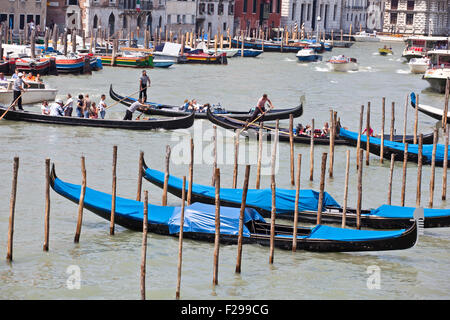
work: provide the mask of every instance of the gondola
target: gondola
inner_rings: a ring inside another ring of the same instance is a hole
[[[214,124],[223,128],[233,130],[242,130],[246,122],[231,117],[219,114],[213,114],[208,107],[207,114],[207,118]],[[299,143],[310,144],[311,140],[310,135],[304,134],[297,134],[295,127],[294,130],[294,143]],[[321,145],[329,145],[330,141],[329,136],[321,136],[321,130],[315,129],[320,132],[314,138],[314,144]],[[285,128],[279,128],[279,141],[289,141],[289,129]],[[247,134],[251,134],[257,137],[259,129],[259,124],[250,124],[246,130]],[[337,134],[334,143],[337,145],[351,145],[351,142],[342,138]],[[263,128],[267,132],[271,131],[275,132],[275,127],[263,124]],[[408,134],[405,138],[407,143],[413,143],[414,137]],[[433,136],[432,134],[425,137],[424,143],[432,142]],[[403,136],[399,135],[395,135],[392,141],[402,141]],[[390,135],[384,135],[385,141],[390,139]],[[267,135],[267,139],[271,140],[271,135]],[[339,122],[337,126],[340,126]]]
[[[412,92],[410,95],[411,105],[414,109],[417,107],[419,111],[437,120],[442,120],[443,114],[444,114],[444,110],[434,107],[422,104],[421,104],[417,106],[416,103],[416,97],[415,93]],[[449,119],[450,115],[450,110],[447,114],[447,119]]]
[[[410,248],[414,246],[417,240],[417,226],[414,222],[408,229],[384,231],[346,229],[320,225],[313,227],[298,227],[297,232],[297,248],[301,250],[324,252],[376,251],[387,250],[397,250]],[[184,213],[183,236],[191,239],[210,242],[214,242],[215,236],[215,205],[194,203],[185,207]],[[181,208],[148,204],[148,231],[163,235],[178,236],[181,218]],[[243,244],[258,244],[266,246],[270,246],[270,223],[265,222],[264,218],[254,209],[248,208],[244,211]],[[129,229],[138,231],[142,230],[144,204],[139,201],[124,198],[116,197],[114,219],[115,223]],[[240,212],[239,208],[220,206],[220,243],[225,244],[236,244],[238,239]],[[83,205],[87,209],[110,222],[112,195],[89,188],[86,188]],[[82,186],[65,182],[56,176],[55,169],[53,164],[50,179],[51,186],[55,192],[77,204],[78,205]],[[275,224],[274,244],[277,248],[292,250],[292,241],[293,227],[288,225]]]
[[[150,102],[144,102],[147,104],[151,105],[151,108],[139,108],[137,110],[146,114],[168,116],[181,116],[190,114],[190,111],[182,111],[179,106],[167,105]],[[288,119],[290,114],[292,114],[294,118],[299,117],[303,114],[303,104],[301,104],[295,108],[285,109],[278,109],[267,112],[265,116],[265,121]],[[244,120],[248,119],[251,115],[250,111],[227,111],[222,109],[215,112],[225,115],[230,116],[236,119]],[[120,101],[124,106],[129,106],[137,100],[134,98],[121,96],[115,92],[110,84],[110,95],[113,100]],[[206,111],[202,112],[195,112],[195,119],[207,119]]]
[[[411,221],[414,217],[415,208],[383,205],[377,208],[361,210],[360,224],[364,227],[379,229],[390,229],[407,228],[411,225]],[[317,217],[319,192],[301,189],[299,200],[299,215],[298,220],[302,222],[316,223]],[[271,189],[248,189],[246,207],[255,209],[264,217],[269,217],[271,213],[271,202],[272,194]],[[293,220],[295,208],[295,190],[276,188],[276,217],[282,219]],[[323,203],[322,222],[326,224],[342,224],[342,208],[332,196],[324,191]],[[450,209],[424,209],[424,228],[450,227]],[[215,188],[193,183],[192,190],[192,201],[210,204],[215,203]],[[242,189],[233,189],[221,188],[220,193],[221,204],[232,207],[241,207]],[[164,185],[164,173],[147,167],[144,160],[143,166],[144,178],[162,189]],[[169,176],[168,185],[168,192],[181,198],[182,188],[182,180],[173,176]],[[355,209],[347,208],[346,215],[346,225],[351,226],[356,226],[357,218]]]
[[[165,129],[167,130],[188,128],[192,126],[194,121],[194,114],[180,117],[142,120],[127,120],[105,119],[92,119],[75,117],[43,115],[26,111],[16,111],[9,109],[3,119],[14,121],[23,121],[47,124],[67,125],[109,128],[121,129],[138,130]],[[6,112],[7,108],[0,106],[0,117]]]
[[[404,161],[404,156],[405,144],[401,142],[385,140],[384,139],[383,158],[390,160],[392,154],[394,154],[394,161]],[[422,164],[431,164],[433,148],[433,144],[426,144],[424,141],[422,152],[423,155]],[[346,130],[341,127],[339,136],[348,140],[351,145],[357,145],[358,133]],[[381,139],[376,137],[370,137],[369,146],[369,152],[376,155],[380,156]],[[418,144],[408,144],[408,150],[407,161],[418,163]],[[445,145],[437,144],[436,147],[436,153],[435,164],[442,167],[445,153]],[[361,148],[365,150],[366,147],[367,135],[361,135]],[[427,141],[430,141],[430,133],[427,136]],[[425,142],[425,135],[424,140]]]

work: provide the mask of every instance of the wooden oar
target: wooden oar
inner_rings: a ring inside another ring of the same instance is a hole
[[[118,101],[117,101],[109,106],[105,108],[105,110],[111,108],[113,106],[114,106],[128,98],[129,98],[137,93],[141,91],[141,89],[139,89],[139,90],[123,98]]]
[[[0,118],[0,120],[3,119],[3,118],[10,109],[11,107],[15,105],[15,104],[23,94],[26,91],[22,91],[22,92],[19,96],[8,108],[3,114]]]

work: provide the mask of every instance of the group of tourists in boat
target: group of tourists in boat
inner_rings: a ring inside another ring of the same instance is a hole
[[[64,103],[62,99],[56,99],[55,102],[49,105],[47,100],[43,101],[41,108],[41,112],[43,115],[58,116],[62,116],[71,117],[74,110],[75,110],[77,117],[82,118],[96,119],[100,117],[101,119],[105,119],[106,110],[107,106],[105,101],[106,99],[106,95],[102,93],[101,97],[100,102],[97,104],[90,99],[88,94],[83,95],[83,94],[78,95],[78,98],[74,109],[74,101],[75,102],[70,93],[68,93],[66,102]]]
[[[190,100],[186,99],[183,104],[184,105],[180,106],[179,110],[183,111],[187,111],[192,112],[192,111],[199,112],[206,112],[207,108],[211,106],[210,105],[209,103],[203,104],[199,104],[196,99],[194,99]]]

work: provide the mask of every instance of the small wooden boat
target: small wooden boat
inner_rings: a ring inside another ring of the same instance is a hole
[[[315,62],[321,60],[322,60],[322,56],[321,56],[315,52],[315,50],[311,48],[305,48],[303,49],[298,51],[296,55],[297,58],[299,62]]]
[[[437,120],[442,120],[443,114],[444,114],[444,110],[442,109],[423,104],[416,104],[416,96],[414,92],[411,92],[410,96],[411,106],[414,108],[418,108],[418,112],[419,111]],[[447,118],[448,119],[450,119],[450,111],[448,111]]]
[[[368,33],[364,31],[360,32],[359,32],[354,35],[353,36],[356,42],[379,42],[380,40],[380,39],[375,32],[373,33]]]
[[[407,249],[415,245],[417,238],[417,225],[414,221],[407,229],[385,231],[345,229],[321,225],[313,227],[298,227],[297,232],[297,248],[301,250],[324,252],[371,251]],[[184,208],[183,236],[196,240],[214,242],[215,236],[215,205],[194,203]],[[181,208],[148,204],[148,231],[164,235],[178,236],[181,219]],[[244,244],[252,243],[266,246],[270,246],[270,234],[271,224],[266,222],[262,216],[254,209],[248,208],[244,211],[244,223],[242,231]],[[143,214],[144,204],[139,201],[124,198],[116,197],[114,221],[119,225],[132,230],[141,231],[143,226]],[[220,206],[220,243],[225,244],[236,244],[238,239],[240,215],[240,208]],[[84,199],[84,207],[110,222],[112,195],[89,188],[86,188]],[[50,179],[50,184],[54,191],[78,205],[82,186],[65,182],[56,176],[54,164],[53,163]],[[274,246],[283,249],[292,250],[293,235],[293,227],[288,225],[275,224]]]
[[[163,68],[168,68],[174,64],[175,62],[171,60],[155,59],[153,61],[153,65],[154,67]]]
[[[341,56],[336,56],[331,58],[328,62],[331,67],[332,71],[340,72],[357,71],[359,68],[357,61],[357,59],[343,56],[344,55],[339,55]]]
[[[201,49],[198,49],[187,52],[182,55],[183,59],[178,62],[182,63],[186,63],[207,64],[227,64],[227,57],[226,53],[216,54],[212,54],[206,53]]]
[[[424,58],[412,58],[408,63],[409,69],[410,67],[410,72],[416,74],[424,74],[429,66],[429,59],[426,57],[422,57]]]
[[[251,40],[253,41],[244,41],[244,49],[253,49],[262,50],[268,52],[278,52],[295,53],[308,45],[308,43],[302,43],[290,44],[286,45],[279,42],[265,41],[263,42],[259,40],[257,41]],[[242,48],[242,40],[232,39],[232,45],[237,48]]]
[[[58,90],[56,89],[47,88],[45,84],[41,82],[33,81],[28,81],[24,79],[25,82],[30,85],[30,89],[26,85],[24,86],[25,90],[22,95],[22,104],[30,104],[39,103],[44,100],[51,101],[55,100]],[[14,101],[14,96],[12,88],[13,83],[12,79],[7,81],[0,81],[0,104],[9,105]]]
[[[403,161],[404,155],[405,143],[400,142],[384,140],[383,154],[383,158],[390,159],[393,153],[396,161]],[[350,131],[340,128],[339,136],[348,140],[350,144],[356,146],[358,138],[358,133]],[[369,152],[378,156],[380,155],[381,138],[376,137],[370,137],[369,146]],[[424,155],[422,160],[424,164],[431,164],[432,156],[433,144],[426,144],[424,141],[422,153]],[[418,144],[412,144],[408,144],[408,152],[407,161],[418,163]],[[441,144],[437,144],[435,164],[442,167],[444,158],[444,152],[445,146]],[[366,135],[361,135],[361,148],[365,150],[367,139]],[[427,137],[423,136],[429,141],[433,134],[428,134]]]
[[[385,56],[389,54],[392,55],[393,53],[392,48],[387,48],[386,46],[382,48],[379,48],[378,50],[379,54],[383,56]]]
[[[50,67],[50,59],[48,58],[34,58],[36,59],[28,58],[17,58],[19,59],[15,59],[15,68],[20,71],[23,72],[29,73],[29,72],[35,75],[39,74],[43,75],[48,74]]]
[[[207,118],[214,124],[223,128],[231,130],[242,130],[245,124],[245,121],[232,118],[233,117],[220,114],[213,114],[208,107],[207,114]],[[323,135],[321,129],[315,129],[314,144],[323,145],[329,145],[330,143],[329,135]],[[293,139],[294,143],[310,144],[311,140],[311,136],[307,134],[298,132],[296,128],[294,128],[294,132]],[[241,134],[258,138],[259,124],[252,124],[247,127],[247,130],[241,133]],[[263,124],[264,138],[271,141],[271,132],[274,133],[276,129],[274,126]],[[289,128],[279,128],[279,136],[278,134],[279,141],[290,141],[289,132]],[[334,140],[335,145],[351,145],[351,143],[346,139],[341,138],[338,133]],[[401,142],[403,139],[403,135],[394,135],[393,141]],[[413,143],[413,136],[408,134],[405,138],[407,143]],[[431,134],[424,137],[425,142],[432,142],[433,137]],[[389,140],[391,135],[384,135],[384,140]]]
[[[151,67],[153,63],[152,60],[152,56],[150,55],[148,56],[117,56],[114,61],[114,66],[125,67],[131,67],[140,68]],[[112,56],[113,55],[102,55],[100,57],[103,65],[110,66],[111,66]]]
[[[67,56],[61,55],[57,55],[55,58],[57,71],[61,73],[82,73],[85,63],[85,57],[83,56],[77,55]]]
[[[244,57],[256,57],[262,54],[263,52],[263,50],[251,49],[244,49]],[[241,49],[238,49],[238,51],[236,55],[236,57],[240,57],[242,56],[242,52]]]
[[[180,117],[154,119],[142,120],[127,120],[105,119],[96,119],[73,117],[44,115],[25,111],[15,111],[10,109],[5,115],[3,119],[14,121],[23,121],[47,124],[50,124],[94,127],[109,128],[135,130],[144,130],[159,129],[172,130],[192,127],[194,120],[194,114]],[[7,108],[0,106],[0,117],[6,112]]]
[[[382,205],[378,208],[362,210],[361,215],[361,226],[365,227],[386,229],[409,228],[414,218],[414,208]],[[319,192],[301,188],[298,205],[299,215],[298,220],[302,222],[315,223],[317,218]],[[268,189],[249,189],[247,193],[246,207],[257,210],[264,217],[270,217],[271,213],[272,190]],[[276,217],[280,219],[294,220],[296,190],[276,188]],[[342,224],[342,208],[330,194],[324,191],[322,221],[328,224]],[[429,209],[425,211],[424,227],[433,227],[450,226],[450,209]],[[215,204],[215,187],[192,183],[192,201],[210,204]],[[243,189],[220,188],[220,204],[231,207],[240,207]],[[147,167],[144,160],[143,165],[144,178],[162,189],[164,185],[165,173]],[[168,184],[168,192],[176,196],[181,197],[183,186],[182,179],[169,175]],[[356,210],[348,207],[346,218],[347,225],[356,226]],[[187,183],[185,189],[189,188]]]
[[[179,106],[167,105],[146,101],[145,103],[151,105],[151,108],[139,108],[138,110],[146,114],[169,116],[179,116],[191,114],[191,111],[181,111]],[[288,119],[290,114],[292,114],[294,118],[299,117],[303,114],[303,105],[301,104],[298,106],[293,108],[272,110],[268,111],[264,117],[265,121],[269,121],[279,119]],[[218,108],[213,111],[215,112],[232,117],[236,119],[245,120],[251,116],[251,111],[232,111]],[[116,101],[120,101],[124,106],[129,106],[137,100],[134,98],[122,96],[113,91],[112,85],[110,85],[110,97]],[[207,119],[206,108],[201,112],[195,111],[195,119]]]
[[[245,124],[245,121],[232,118],[233,117],[220,114],[213,114],[208,107],[207,114],[207,118],[214,124],[226,129],[235,130],[242,130]],[[310,144],[311,139],[310,135],[302,134],[298,134],[294,127],[294,143],[299,143]],[[319,129],[320,133],[314,137],[314,143],[322,145],[329,145],[330,141],[328,136],[321,136],[321,132]],[[258,137],[259,128],[259,124],[251,124],[243,134],[251,135],[257,137]],[[279,128],[279,136],[278,134],[279,141],[290,141],[289,129],[285,128]],[[264,131],[264,136],[267,140],[271,140],[271,136],[270,132],[274,133],[276,128],[274,126],[266,125],[264,124],[263,128],[265,132]],[[336,145],[347,145],[349,144],[347,140],[336,137],[335,142]]]

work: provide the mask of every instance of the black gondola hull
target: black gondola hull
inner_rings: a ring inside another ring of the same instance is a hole
[[[176,118],[172,118],[148,120],[120,120],[98,119],[92,119],[73,117],[68,117],[43,115],[24,111],[19,111],[9,110],[7,113],[5,107],[0,107],[0,117],[6,112],[4,119],[14,121],[23,121],[46,124],[81,126],[107,128],[137,130],[143,130],[162,129],[169,130],[187,128],[192,127],[194,120],[194,114]]]
[[[158,105],[158,108],[139,108],[138,110],[143,113],[152,115],[171,116],[185,116],[190,114],[193,112],[189,112],[180,110],[178,106],[166,105]],[[300,105],[294,108],[273,110],[266,113],[265,117],[265,121],[271,121],[279,119],[279,120],[288,119],[291,114],[292,114],[294,118],[300,117],[303,113],[303,105]],[[130,106],[135,100],[119,95],[113,90],[111,84],[110,89],[110,96],[113,100],[118,101],[122,104],[126,106]],[[243,111],[230,111],[224,115],[226,115],[237,119],[244,120],[244,121],[251,117],[251,113]],[[206,112],[195,112],[195,119],[207,119],[207,115]]]

